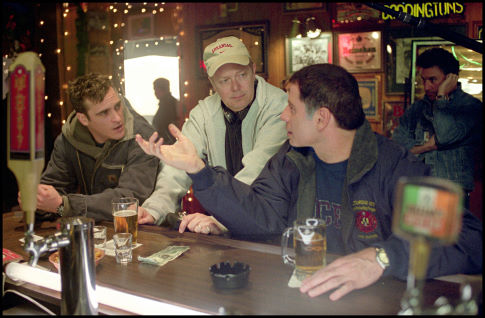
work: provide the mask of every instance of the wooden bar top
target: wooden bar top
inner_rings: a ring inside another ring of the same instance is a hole
[[[114,257],[106,255],[96,268],[96,282],[100,285],[211,314],[225,313],[230,314],[271,315],[334,315],[338,314],[353,315],[378,315],[397,314],[400,309],[400,302],[406,287],[406,283],[391,277],[383,278],[367,288],[355,291],[334,302],[329,299],[329,292],[314,298],[301,293],[299,289],[287,287],[293,268],[282,263],[279,246],[252,242],[240,241],[222,237],[187,232],[182,234],[164,227],[139,225],[138,241],[141,246],[133,250],[133,261],[126,265],[117,264]],[[209,272],[209,266],[223,261],[248,263],[251,268],[248,285],[244,288],[232,290],[219,290],[214,287]],[[3,214],[3,246],[29,259],[18,240],[24,236],[23,212],[9,212]],[[430,306],[440,295],[452,300],[459,298],[459,283],[440,280],[428,280],[425,289],[425,305]],[[161,267],[138,262],[138,256],[146,257],[171,245],[185,245],[191,248],[174,260]],[[28,284],[21,286],[8,285],[43,300],[60,303],[60,292],[55,292]],[[40,226],[36,225],[35,234],[45,236],[52,234],[56,231],[56,222],[44,222]],[[55,268],[44,255],[38,264],[55,272]],[[111,240],[114,230],[111,222],[102,222],[108,226],[107,240]],[[100,313],[116,313],[116,309],[100,306]],[[331,262],[337,255],[327,255],[327,262]]]

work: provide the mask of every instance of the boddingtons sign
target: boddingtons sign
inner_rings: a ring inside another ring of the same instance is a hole
[[[412,3],[386,4],[385,6],[396,11],[404,12],[409,14],[415,17],[432,18],[446,16],[452,14],[460,14],[464,13],[464,8],[463,4],[456,2],[425,2],[421,3]],[[382,17],[383,20],[391,19],[391,20],[396,18],[383,12]]]

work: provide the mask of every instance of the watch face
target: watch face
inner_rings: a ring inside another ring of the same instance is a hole
[[[379,249],[378,253],[378,257],[381,262],[386,266],[390,265],[389,264],[389,260],[386,253],[384,249]]]
[[[62,216],[64,210],[64,206],[62,203],[57,209],[57,213],[61,216]]]

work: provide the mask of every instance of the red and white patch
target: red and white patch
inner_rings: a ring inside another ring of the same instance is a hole
[[[361,232],[368,233],[372,232],[376,229],[377,225],[377,220],[374,214],[368,211],[358,211],[356,215],[356,225],[357,227]]]

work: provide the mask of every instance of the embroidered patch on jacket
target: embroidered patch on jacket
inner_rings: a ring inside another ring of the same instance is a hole
[[[107,179],[110,184],[116,184],[118,183],[118,179],[117,175],[111,174],[109,175],[107,175]]]
[[[376,229],[377,225],[377,220],[374,214],[368,211],[358,211],[356,214],[356,225],[360,232],[368,233],[372,232]]]

